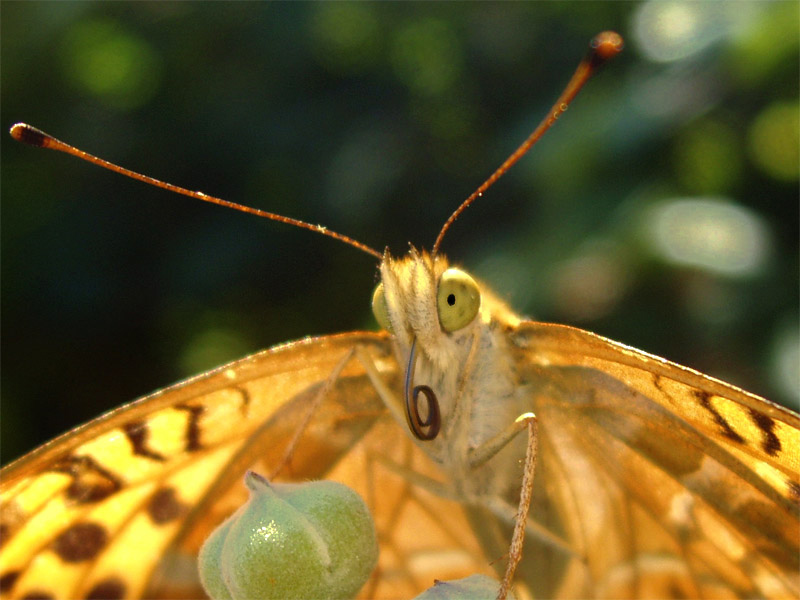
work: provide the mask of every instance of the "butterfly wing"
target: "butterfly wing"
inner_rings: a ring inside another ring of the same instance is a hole
[[[570,544],[571,552],[558,551],[535,540],[526,546],[524,567],[536,597],[798,597],[800,584],[800,416],[760,398],[686,368],[581,330],[559,325],[524,322],[511,337],[522,380],[539,420],[540,448],[531,518]]]
[[[357,344],[368,351],[382,376],[390,383],[399,379],[387,336],[368,332],[298,341],[259,353],[159,392],[111,412],[56,439],[2,470],[0,581],[4,597],[73,598],[198,597],[195,555],[207,533],[245,499],[242,474],[250,466],[267,475],[281,463],[296,433],[303,433],[278,479],[303,480],[325,476],[356,486],[376,513],[381,539],[381,576],[371,584],[370,593],[389,593],[432,583],[419,570],[413,571],[414,552],[433,550],[436,544],[409,546],[407,519],[429,523],[439,501],[411,488],[403,478],[387,471],[375,457],[381,455],[410,470],[434,469],[421,463],[422,453],[406,439],[402,429],[389,419],[358,361],[349,357]],[[430,526],[440,548],[465,547],[470,542],[456,541],[440,527]],[[448,523],[463,538],[463,525]],[[322,404],[312,406],[321,393]]]
[[[407,597],[430,585],[433,576],[447,578],[487,569],[460,509],[410,483],[409,472],[439,478],[437,469],[386,414],[358,361],[345,359],[357,344],[367,349],[383,377],[395,386],[399,375],[386,335],[359,333],[301,341],[265,351],[118,409],[51,442],[3,470],[0,586],[9,597],[190,597],[198,594],[194,556],[209,530],[243,501],[241,473],[250,466],[267,473],[280,464],[297,431],[303,434],[279,479],[332,478],[356,487],[376,515],[381,549],[379,569],[363,595]],[[527,322],[512,336],[520,372],[540,422],[541,446],[532,518],[571,546],[568,553],[529,539],[521,575],[540,597],[706,595],[786,596],[797,593],[799,512],[797,503],[800,420],[793,413],[700,374],[576,329]],[[502,556],[503,534],[486,544],[489,556]],[[323,403],[308,413],[324,388]],[[332,379],[336,367],[346,360],[341,372]]]

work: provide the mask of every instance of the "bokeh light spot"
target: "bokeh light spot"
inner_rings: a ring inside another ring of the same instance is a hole
[[[749,149],[754,162],[766,173],[776,179],[795,182],[800,174],[800,105],[795,102],[782,102],[772,104],[759,114],[752,125],[749,134]]]
[[[100,19],[78,24],[68,32],[64,41],[62,58],[66,76],[73,86],[82,92],[93,96],[105,104],[121,110],[129,110],[145,104],[156,92],[161,76],[161,64],[156,54],[146,41],[124,30],[122,26],[113,21]]]
[[[599,319],[612,311],[621,298],[628,286],[627,266],[612,249],[600,246],[557,265],[554,274],[553,288],[554,304],[567,320],[577,322]]]
[[[677,178],[689,192],[699,194],[728,191],[737,181],[741,173],[740,141],[732,130],[724,124],[719,122],[706,121],[692,125],[688,130],[677,142],[674,150],[675,173]]]
[[[749,21],[749,25],[742,34],[736,37],[728,63],[731,75],[741,84],[749,86],[765,84],[788,65],[796,62],[800,45],[800,38],[797,33],[797,25],[800,20],[800,3],[790,2],[752,3],[740,3],[734,6],[736,11],[742,8],[749,9],[758,4],[759,11]],[[766,4],[768,9],[762,10]]]
[[[717,41],[741,27],[745,27],[751,19],[750,14],[756,9],[749,3],[737,3],[737,11],[730,10],[726,2],[695,2],[650,0],[640,6],[633,18],[633,37],[636,47],[649,59],[655,62],[671,62],[687,58],[705,49]]]
[[[425,96],[435,96],[450,90],[461,76],[462,70],[462,52],[457,37],[447,22],[434,19],[425,19],[402,28],[396,33],[392,46],[392,63],[397,76],[415,93]]]
[[[678,199],[665,202],[650,209],[645,221],[645,238],[656,255],[669,263],[699,268],[715,274],[736,277],[753,275],[761,271],[765,264],[770,246],[770,235],[762,220],[750,211],[725,199]]]
[[[315,6],[316,10],[311,22],[310,33],[313,47],[320,60],[336,71],[347,73],[361,72],[366,67],[375,63],[379,56],[380,39],[378,22],[371,5],[363,3],[323,3]]]

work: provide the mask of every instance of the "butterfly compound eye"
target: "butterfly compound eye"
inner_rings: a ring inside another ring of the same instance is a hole
[[[375,288],[372,299],[372,311],[379,325],[384,329],[392,332],[392,328],[385,296],[383,284],[381,283]]]
[[[481,304],[480,291],[476,282],[466,273],[458,269],[451,268],[445,271],[440,278],[437,293],[437,309],[441,328],[447,332],[452,332],[460,329],[471,323],[477,314]]]

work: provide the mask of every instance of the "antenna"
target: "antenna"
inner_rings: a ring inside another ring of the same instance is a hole
[[[61,141],[46,133],[25,123],[18,123],[10,128],[10,135],[18,141],[37,147],[46,148],[66,153],[109,170],[143,182],[161,188],[192,198],[226,207],[246,213],[302,228],[324,235],[348,244],[381,260],[382,254],[368,246],[349,237],[330,230],[320,225],[315,225],[299,220],[225,200],[197,191],[193,191],[144,175],[102,159]]]
[[[517,162],[543,135],[567,109],[569,105],[586,82],[604,64],[619,53],[623,47],[622,36],[612,31],[604,31],[591,40],[589,51],[579,65],[562,93],[547,115],[530,135],[502,164],[499,168],[466,199],[448,218],[438,235],[432,249],[433,257],[437,254],[445,234],[462,213]],[[380,260],[384,257],[381,253],[366,245],[342,234],[329,230],[325,227],[236,203],[164,182],[117,165],[81,150],[25,123],[16,123],[10,130],[11,136],[18,141],[34,146],[63,152],[117,173],[185,196],[298,227],[322,234],[350,245]]]
[[[465,200],[451,215],[443,226],[436,239],[432,249],[433,257],[437,254],[445,234],[462,213],[517,162],[545,133],[567,109],[569,105],[583,86],[598,69],[622,50],[624,45],[622,37],[614,31],[604,31],[593,38],[588,52],[579,65],[564,90],[547,115],[529,136],[501,165],[498,169]]]

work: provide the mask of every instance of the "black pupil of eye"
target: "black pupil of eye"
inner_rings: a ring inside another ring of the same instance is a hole
[[[455,304],[456,300],[455,295],[453,294],[449,294],[447,297],[447,301],[448,305],[452,306]]]

